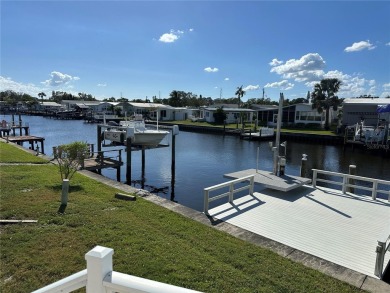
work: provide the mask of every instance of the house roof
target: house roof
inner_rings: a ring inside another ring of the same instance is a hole
[[[60,107],[62,106],[62,105],[55,102],[41,102],[39,103],[43,106]]]
[[[373,105],[377,105],[390,104],[390,99],[388,98],[348,98],[343,101],[343,104],[358,104]]]
[[[255,110],[243,108],[224,108],[222,109],[226,112],[255,112]],[[215,111],[219,108],[217,107],[206,107],[205,110],[211,111]]]
[[[168,105],[166,105],[155,103],[139,103],[129,102],[129,104],[135,107],[142,108],[151,109],[153,110],[158,108],[159,109],[170,109],[174,108]]]

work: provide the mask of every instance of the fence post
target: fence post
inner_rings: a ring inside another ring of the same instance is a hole
[[[204,190],[204,213],[207,215],[209,215],[208,209],[209,201],[209,192],[208,190]]]
[[[346,192],[346,187],[348,179],[346,174],[343,174],[343,178],[342,189],[342,193],[345,194]]]
[[[250,195],[253,195],[254,191],[254,176],[252,176],[250,180]]]
[[[234,188],[234,184],[232,183],[230,183],[229,194],[229,203],[233,203]]]
[[[381,279],[382,279],[383,269],[385,252],[386,248],[386,243],[379,241],[378,240],[378,244],[376,248],[376,258],[375,269],[374,274],[380,278]]]
[[[85,256],[87,264],[87,280],[86,293],[105,293],[106,291],[103,285],[103,280],[107,274],[112,272],[113,269],[112,258],[114,251],[113,249],[100,246],[96,246],[96,247],[89,251]]]
[[[349,174],[352,175],[356,175],[356,165],[349,165]],[[351,178],[348,178],[348,184],[354,185],[355,184],[355,180]],[[354,193],[354,187],[352,187],[348,186],[346,190],[348,192]]]
[[[317,172],[318,171],[313,169],[313,176],[312,185],[315,189],[316,187],[317,173]]]
[[[372,195],[372,199],[375,200],[376,200],[377,192],[378,185],[378,181],[376,180],[373,181]]]

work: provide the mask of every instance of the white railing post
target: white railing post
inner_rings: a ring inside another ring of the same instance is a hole
[[[94,248],[85,255],[85,257],[87,264],[87,280],[86,293],[105,293],[106,291],[103,285],[103,280],[107,274],[112,272],[113,268],[112,256],[114,252],[113,249],[100,246],[97,246]]]
[[[234,183],[230,183],[229,194],[229,203],[233,203],[234,189]]]
[[[254,189],[254,176],[252,176],[250,180],[250,195],[252,195],[253,197]]]
[[[386,243],[384,242],[378,241],[378,244],[376,248],[376,258],[375,269],[374,274],[380,278],[381,279],[382,279],[383,269],[385,252],[386,250]]]
[[[344,174],[343,174],[342,178],[343,177],[342,189],[342,193],[345,194],[346,192],[346,186],[348,182],[348,175]]]
[[[317,170],[313,169],[313,176],[312,185],[315,189],[316,187],[317,174]]]
[[[204,213],[207,215],[209,215],[208,209],[209,205],[209,192],[208,190],[204,190]]]
[[[376,180],[373,181],[372,194],[372,199],[375,200],[376,200],[377,192],[378,185],[378,181]]]

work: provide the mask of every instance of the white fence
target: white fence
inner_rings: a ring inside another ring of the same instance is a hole
[[[312,183],[314,188],[315,186],[316,188],[317,182],[321,182],[338,185],[342,186],[342,193],[346,193],[348,187],[358,189],[371,191],[372,199],[376,199],[378,193],[388,194],[388,200],[390,203],[390,190],[382,190],[378,189],[378,184],[390,186],[390,181],[383,180],[353,175],[340,173],[321,170],[316,169],[312,169],[313,173],[313,178]],[[342,178],[342,182],[323,179],[318,178],[318,174],[329,175]],[[357,180],[372,183],[372,187],[369,187],[355,184],[355,180]]]
[[[249,189],[249,193],[253,196],[254,182],[254,175],[251,175],[244,177],[233,180],[223,183],[209,187],[204,189],[204,208],[203,212],[207,215],[209,215],[209,203],[218,199],[226,197],[229,197],[229,202],[232,203],[233,201],[234,194],[241,191]],[[210,197],[210,192],[216,190],[226,187],[229,187],[229,191],[215,196],[214,197]],[[249,180],[249,185],[244,186],[240,188],[235,189],[234,186],[235,184],[244,182]]]
[[[85,255],[88,268],[47,286],[32,292],[33,293],[40,293],[71,292],[86,287],[86,293],[138,293],[142,292],[159,293],[191,293],[200,292],[150,280],[129,275],[113,271],[113,267],[112,256],[114,252],[113,249],[99,246],[94,248]]]

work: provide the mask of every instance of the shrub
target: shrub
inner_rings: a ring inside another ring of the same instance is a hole
[[[89,150],[89,145],[85,142],[75,142],[67,144],[61,145],[53,149],[53,153],[54,157],[58,163],[59,169],[61,175],[61,179],[71,179],[75,172],[82,166],[83,162],[87,155]]]

